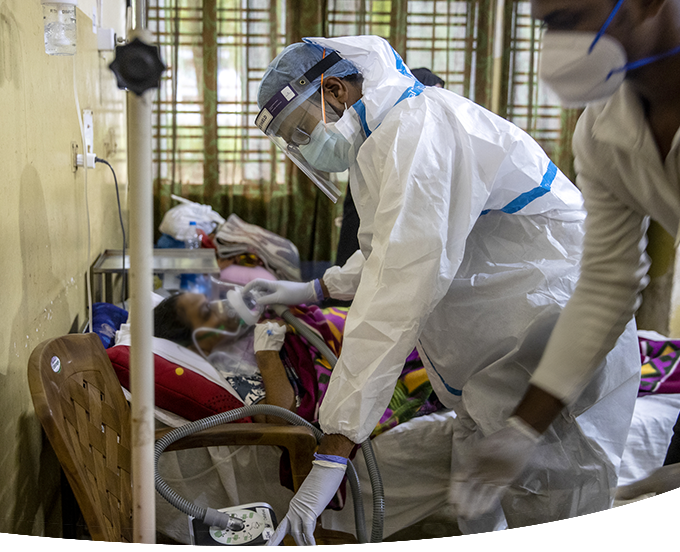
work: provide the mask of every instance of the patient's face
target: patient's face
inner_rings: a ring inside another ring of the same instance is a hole
[[[205,295],[197,293],[183,293],[177,303],[177,308],[182,310],[191,327],[192,331],[198,328],[212,328],[235,332],[238,328],[238,321],[231,319],[225,319],[212,309],[209,300]],[[205,332],[199,332],[197,335],[197,340],[204,352],[208,353],[224,338],[224,334]]]

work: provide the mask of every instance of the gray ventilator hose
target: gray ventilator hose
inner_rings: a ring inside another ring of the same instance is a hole
[[[238,519],[208,507],[202,508],[180,496],[163,480],[158,471],[158,460],[167,447],[176,441],[199,431],[258,414],[277,416],[292,424],[306,427],[312,431],[319,442],[324,433],[296,414],[284,408],[272,405],[253,405],[239,408],[187,424],[171,431],[156,442],[155,451],[155,486],[158,493],[173,506],[188,515],[201,520],[209,526],[216,526],[235,531],[242,529],[242,522]],[[384,516],[384,495],[382,483],[374,453],[369,438],[360,445],[364,455],[372,487],[373,505],[372,529],[370,543],[382,543]],[[287,308],[278,305],[273,309],[289,323],[334,366],[338,360],[321,338],[307,326],[298,320]],[[357,538],[360,543],[367,543],[365,517],[359,479],[352,463],[348,460],[347,469],[347,478],[353,498],[355,523],[357,532]]]

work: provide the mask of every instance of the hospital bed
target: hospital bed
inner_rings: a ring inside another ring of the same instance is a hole
[[[260,501],[269,502],[280,520],[285,514],[293,491],[281,485],[279,477],[281,452],[277,447],[259,447],[255,448],[245,447],[212,447],[202,450],[164,453],[160,458],[159,471],[164,479],[180,496],[203,507],[209,506],[216,508]],[[417,425],[407,439],[378,437],[372,442],[386,451],[381,454],[400,459],[395,467],[408,466],[417,454],[409,454],[410,448],[431,451],[438,447],[444,433],[451,434],[452,412],[434,418],[423,416],[425,422]],[[188,542],[189,538],[186,516],[158,497],[157,506],[159,531],[178,542]],[[441,488],[442,473],[449,473],[450,451],[447,445],[445,454],[435,453],[436,461],[422,466],[423,476],[419,478],[422,484],[426,481],[435,495]],[[181,357],[173,353],[174,344],[154,338],[155,344],[157,383],[167,357],[176,361],[166,366],[174,372]],[[366,500],[363,511],[367,514],[366,527],[372,526],[372,497],[369,491],[371,487],[364,457],[360,452],[354,459],[362,471],[359,475]],[[157,407],[155,413],[159,428],[174,428],[189,423],[187,419],[167,409]],[[387,516],[383,534],[388,536],[415,519],[410,509],[399,515],[407,521],[395,520],[390,512]],[[347,533],[355,533],[354,504],[343,508],[349,515],[347,524],[341,523],[344,529],[333,529]],[[177,404],[176,394],[171,397],[157,388],[157,405]],[[119,342],[119,347],[109,350],[116,369],[120,372],[121,355],[116,353],[126,342],[124,337]],[[215,377],[203,371],[201,375],[214,381]],[[429,503],[430,498],[421,493],[419,497]],[[196,369],[184,363],[184,371]],[[390,463],[379,461],[381,469]],[[409,446],[401,453],[402,446],[410,442]],[[166,381],[161,375],[160,383]],[[352,495],[347,492],[348,500]]]
[[[385,499],[384,534],[385,538],[438,512],[446,512],[451,456],[450,451],[454,411],[440,411],[401,424],[374,439],[373,447],[382,478]],[[230,505],[265,500],[271,504],[279,516],[286,514],[288,501],[294,494],[279,484],[277,479],[280,451],[270,447],[215,447],[164,455],[163,472],[176,490],[184,496],[213,505]],[[659,395],[638,398],[621,467],[620,484],[624,485],[647,475],[663,463],[674,423],[680,410],[680,395]],[[184,543],[188,537],[183,515],[159,498],[157,505],[160,531]],[[322,517],[322,524],[325,529],[354,533],[353,502],[348,492],[347,502],[341,511],[326,510]],[[353,461],[360,481],[367,526],[372,522],[370,485],[367,468],[360,454]]]

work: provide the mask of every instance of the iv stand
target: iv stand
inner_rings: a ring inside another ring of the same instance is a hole
[[[156,536],[155,502],[154,371],[152,344],[153,323],[152,310],[153,272],[151,263],[153,256],[153,203],[152,134],[153,88],[158,88],[161,75],[165,68],[150,32],[145,28],[146,0],[135,0],[135,24],[128,37],[125,45],[116,47],[116,57],[109,67],[117,77],[119,88],[127,90],[128,166],[130,233],[130,304],[131,343],[130,352],[131,427],[133,543],[155,544]]]

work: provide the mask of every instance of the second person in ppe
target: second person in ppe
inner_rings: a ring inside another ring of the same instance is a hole
[[[500,506],[486,517],[470,516],[459,524],[466,533],[552,521],[609,508],[633,408],[640,373],[635,326],[632,319],[614,349],[600,365],[594,380],[543,436],[512,414],[536,367],[554,325],[577,282],[585,216],[580,193],[527,134],[505,120],[450,91],[421,85],[386,41],[377,37],[317,38],[289,46],[270,65],[260,86],[258,125],[331,197],[336,191],[327,171],[349,167],[351,191],[360,216],[359,249],[342,267],[330,267],[320,280],[306,283],[254,281],[246,289],[262,292],[261,303],[307,303],[329,297],[354,300],[346,324],[342,350],[319,414],[324,434],[312,472],[292,501],[290,509],[270,543],[276,545],[287,531],[301,544],[312,544],[314,524],[341,482],[351,449],[368,437],[388,403],[404,359],[417,346],[439,399],[456,412],[452,449],[452,470],[457,468],[481,438],[502,431],[512,435],[507,456],[519,472]],[[472,493],[468,501],[495,499]]]

